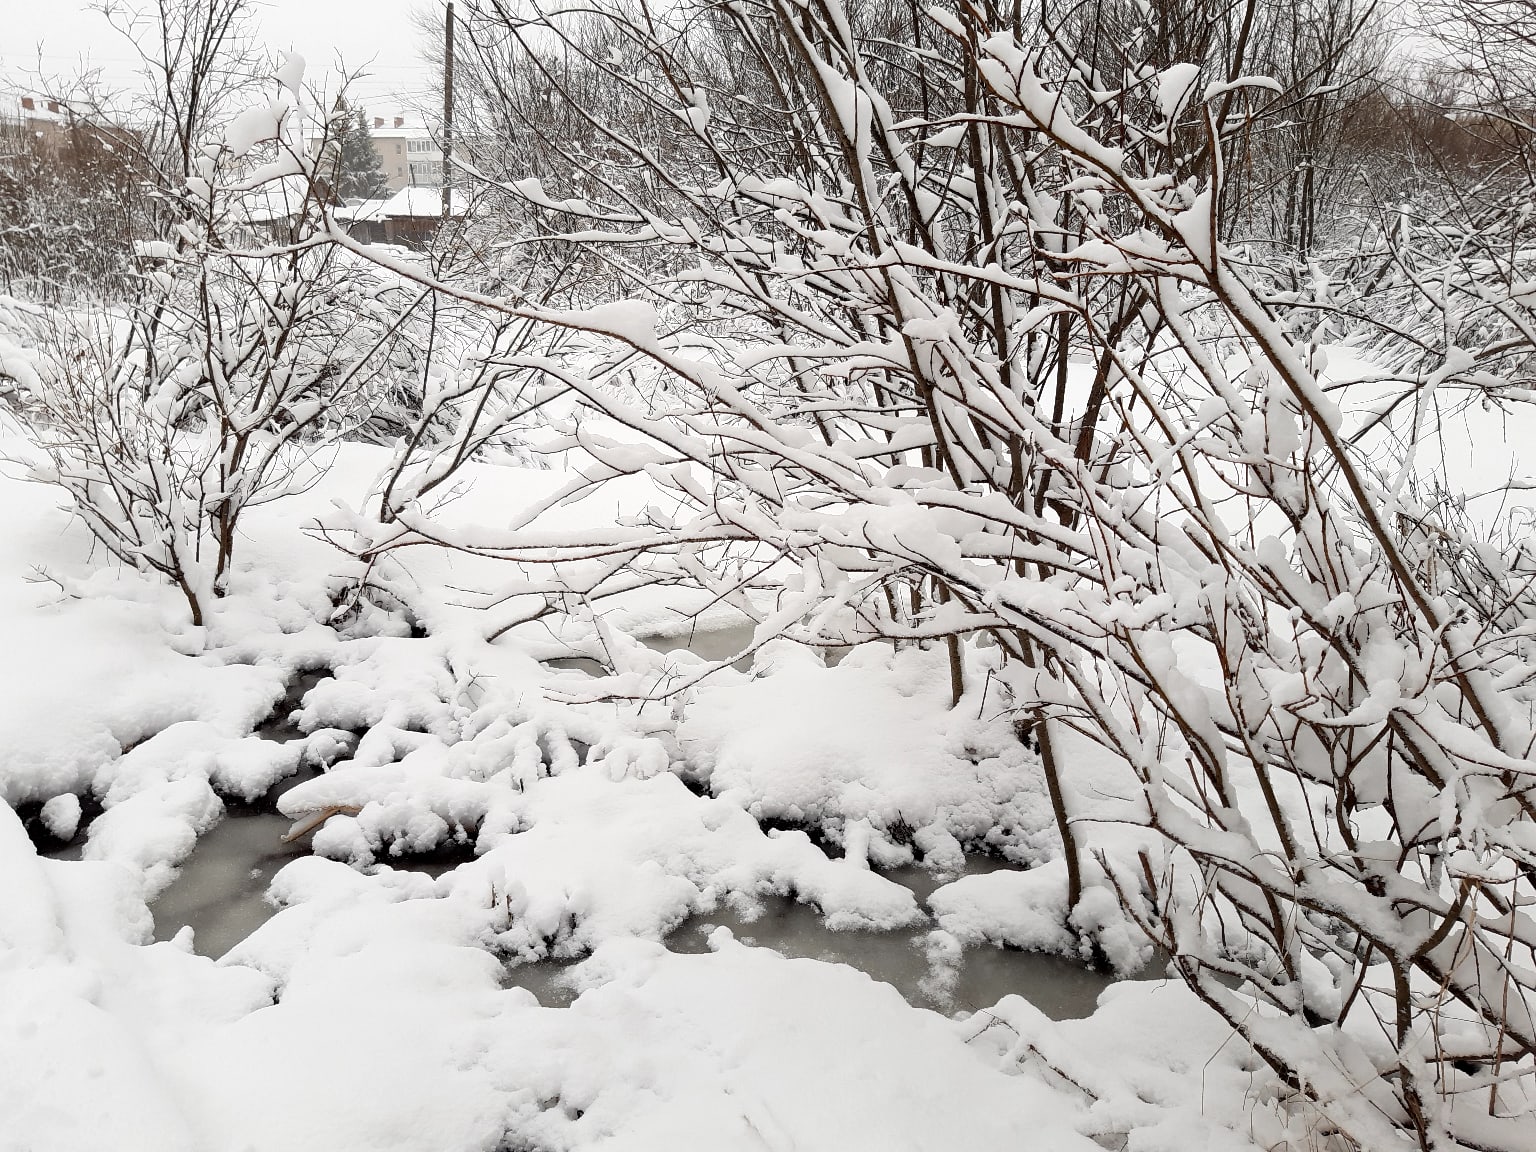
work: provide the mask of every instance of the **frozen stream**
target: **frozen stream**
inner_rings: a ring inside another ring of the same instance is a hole
[[[668,948],[679,953],[706,952],[708,932],[722,925],[744,942],[774,949],[785,955],[848,964],[896,987],[912,1004],[947,1012],[980,1010],[1010,993],[1019,993],[1056,1020],[1089,1015],[1110,977],[1055,956],[985,946],[966,950],[957,963],[933,965],[924,946],[928,929],[885,932],[829,930],[813,907],[784,896],[768,895],[759,899],[761,913],[749,919],[723,908],[688,919],[665,939]],[[304,841],[284,845],[280,840],[291,821],[273,812],[233,810],[217,827],[201,838],[179,877],[153,905],[156,939],[170,939],[185,926],[193,927],[196,951],[218,958],[276,913],[264,895],[274,875],[289,861],[308,852]],[[568,1004],[577,992],[564,978],[573,965],[541,961],[508,968],[507,983],[531,989],[547,1007]],[[923,897],[937,885],[934,876],[913,866],[885,874]],[[439,875],[459,862],[452,858],[392,860],[392,865]],[[968,872],[990,871],[1006,865],[981,856],[968,861]]]
[[[785,897],[764,898],[762,915],[748,922],[723,910],[688,921],[667,939],[668,947],[677,952],[705,952],[708,932],[717,925],[727,926],[739,940],[773,949],[785,955],[847,964],[895,986],[910,1003],[948,1013],[977,1011],[990,1006],[1009,993],[1019,993],[1053,1019],[1085,1017],[1093,1012],[1099,993],[1112,981],[1110,976],[1056,956],[988,946],[966,949],[957,963],[931,964],[925,945],[927,925],[917,931],[855,932],[829,930],[813,908]],[[910,868],[886,875],[921,893],[935,886],[933,878],[921,869]],[[989,871],[1002,865],[987,858],[972,858],[967,872]]]
[[[933,922],[894,932],[828,930],[816,908],[786,896],[760,896],[754,914],[743,915],[724,906],[686,921],[666,937],[666,947],[678,953],[706,952],[709,932],[725,926],[741,941],[794,956],[850,965],[894,986],[912,1004],[949,1013],[981,1010],[1011,993],[1021,994],[1054,1019],[1088,1016],[1111,977],[1057,956],[986,946],[967,948],[959,957],[931,954],[927,944]],[[217,959],[276,914],[265,893],[281,867],[309,851],[308,838],[282,843],[292,821],[275,811],[277,797],[316,772],[308,768],[278,786],[255,806],[230,805],[225,819],[200,839],[178,877],[152,905],[156,939],[167,940],[191,926],[197,952]],[[572,963],[540,962],[507,967],[506,983],[530,989],[546,1006],[564,1006],[577,996]],[[439,876],[467,858],[462,849],[432,857],[391,860],[390,865]],[[916,865],[885,874],[910,889],[922,905],[941,880]],[[746,636],[698,636],[690,647],[709,658],[726,657]],[[285,740],[300,737],[284,719],[274,719],[259,731],[266,739]],[[284,718],[319,677],[305,675],[276,714]],[[967,859],[967,875],[1009,867],[991,857]],[[76,856],[83,837],[56,855]],[[677,641],[652,641],[657,648],[676,646]]]

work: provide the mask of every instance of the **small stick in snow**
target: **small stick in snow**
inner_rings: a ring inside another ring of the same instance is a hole
[[[307,817],[301,817],[280,839],[282,843],[291,843],[314,831],[332,816],[337,814],[356,815],[361,811],[360,807],[352,805],[332,805],[318,811]]]

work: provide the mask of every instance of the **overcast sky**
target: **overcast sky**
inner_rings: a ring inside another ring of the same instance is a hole
[[[395,104],[407,105],[430,90],[432,76],[417,55],[418,37],[411,20],[411,12],[442,7],[440,0],[267,0],[256,7],[261,39],[273,49],[296,50],[306,59],[308,78],[318,81],[339,56],[354,70],[372,58],[371,77],[354,89],[360,101],[380,116],[397,110]],[[88,0],[4,0],[5,15],[0,22],[0,86],[26,89],[39,66],[39,45],[44,72],[65,77],[78,71],[83,61],[100,68],[110,84],[121,85],[132,80],[132,50],[99,13],[90,10]]]

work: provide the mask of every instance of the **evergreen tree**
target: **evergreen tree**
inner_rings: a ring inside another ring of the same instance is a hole
[[[326,153],[327,167],[332,175],[332,185],[336,195],[343,199],[382,197],[388,193],[387,179],[373,141],[365,111],[360,108],[354,111],[348,108],[344,101],[338,100],[333,117],[332,137]]]

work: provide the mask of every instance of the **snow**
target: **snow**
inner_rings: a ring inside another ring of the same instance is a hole
[[[153,308],[0,305],[0,539],[0,693],[0,1148],[642,1150],[697,1148],[1391,1149],[1409,1143],[1519,1149],[1532,1086],[1531,863],[1528,523],[1480,507],[1526,459],[1495,420],[1522,398],[1516,355],[1530,348],[1531,253],[1460,210],[1405,205],[1395,232],[1359,236],[1358,266],[1392,253],[1371,282],[1318,253],[1287,285],[1225,236],[1220,159],[1187,130],[1194,96],[1286,89],[1208,58],[1103,78],[1060,39],[930,14],[964,46],[957,105],[898,125],[884,77],[904,75],[900,37],[872,56],[836,3],[803,28],[773,12],[822,103],[814,180],[773,157],[774,119],[687,75],[688,7],[624,26],[639,55],[610,51],[609,67],[655,112],[671,106],[720,171],[674,170],[617,124],[597,149],[572,139],[597,200],[560,199],[544,161],[504,188],[543,213],[522,236],[478,221],[474,267],[365,248],[335,220],[439,217],[443,190],[422,187],[302,222],[284,252],[233,223],[293,217],[314,165],[292,148],[305,62],[286,53],[261,98],[202,137],[183,226],[138,244]],[[1104,995],[1085,1020],[1048,1020],[1050,964]],[[519,262],[554,239],[581,256],[549,280]],[[1029,961],[1005,988],[973,980],[983,957]],[[1439,428],[1432,407],[1480,397],[1491,411]],[[1355,322],[1369,295],[1404,331]],[[1044,146],[1050,171],[997,162]],[[208,521],[239,512],[239,530],[214,543]],[[595,245],[627,248],[618,263],[587,262]]]
[[[849,969],[741,946],[718,931],[710,955],[679,955],[633,937],[604,944],[575,974],[588,990],[568,1009],[542,1008],[524,991],[499,987],[497,963],[478,945],[457,899],[431,899],[431,881],[387,872],[371,878],[316,858],[291,863],[273,887],[293,907],[270,924],[273,930],[310,906],[309,936],[268,974],[239,960],[275,954],[254,937],[246,954],[217,967],[170,944],[138,945],[123,871],[36,859],[13,815],[0,812],[0,853],[8,878],[0,970],[0,1050],[10,1071],[0,1090],[9,1142],[53,1148],[88,1148],[111,1132],[112,1147],[228,1149],[251,1147],[399,1149],[488,1146],[503,1138],[657,1150],[696,1140],[718,1148],[752,1148],[767,1134],[809,1148],[886,1147],[898,1139],[1002,1149],[1044,1135],[1055,1149],[1090,1148],[1071,1128],[1075,1113],[1047,1087],[993,1070],[944,1017],[907,1008],[893,990]],[[84,1091],[91,1109],[69,1106]]]
[[[126,873],[98,864],[36,860],[13,816],[0,812],[0,854],[8,878],[0,968],[0,1055],[9,1071],[0,1088],[7,1140],[18,1147],[206,1149],[264,1148],[401,1150],[498,1144],[644,1149],[797,1147],[810,1149],[1046,1146],[1068,1152],[1096,1147],[1083,1132],[1117,1131],[1130,1105],[1167,1146],[1192,1131],[1239,1148],[1242,1116],[1209,1115],[1186,1071],[1205,1066],[1210,1077],[1239,1077],[1237,1053],[1218,1033],[1167,1026],[1190,1012],[1183,990],[1154,984],[1111,1000],[1117,1019],[1054,1025],[1015,999],[972,1021],[957,1023],[905,1005],[893,990],[851,969],[743,946],[718,929],[708,955],[678,955],[644,939],[618,938],[602,945],[571,976],[585,990],[567,1009],[543,1008],[525,990],[500,987],[498,966],[479,944],[458,900],[433,898],[431,880],[387,871],[370,877],[313,857],[289,864],[273,889],[289,906],[247,948],[218,967],[171,944],[139,945]],[[1102,1095],[1095,1106],[1020,1066],[1025,1039]],[[1132,1058],[1083,1067],[1087,1053],[1112,1047]]]
[[[438,218],[442,216],[442,192],[441,188],[411,185],[401,189],[386,199],[374,214],[383,218]],[[469,209],[469,200],[463,191],[454,189],[450,193],[450,213],[455,219],[464,216]]]
[[[295,525],[375,530],[357,515],[390,450],[342,443],[317,488],[251,511],[227,591],[197,630],[173,590],[93,556],[87,533],[45,486],[0,478],[0,601],[14,640],[0,659],[0,686],[17,704],[0,722],[0,1066],[21,1070],[0,1086],[1,1136],[22,1148],[430,1148],[1084,1148],[1130,1139],[1148,1149],[1267,1147],[1305,1128],[1240,1041],[1182,988],[1164,982],[1113,988],[1090,1020],[1053,1023],[1016,996],[962,1020],[925,1010],[847,965],[786,957],[715,932],[707,956],[671,952],[663,941],[683,921],[725,910],[746,918],[768,897],[798,900],[839,933],[922,931],[937,970],[965,949],[1012,948],[1100,958],[1127,974],[1151,954],[1109,887],[1141,866],[1167,866],[1128,765],[1071,731],[1061,734],[1071,812],[1105,859],[1083,859],[1085,892],[1067,924],[1066,869],[1037,759],[1022,745],[1003,700],[1051,691],[974,643],[964,645],[968,691],[954,708],[943,646],[867,644],[838,655],[775,638],[671,701],[605,699],[601,687],[646,686],[701,666],[691,652],[659,653],[636,638],[686,634],[707,595],[660,585],[486,639],[536,595],[493,558],[414,547],[382,557],[368,574],[403,610],[367,605],[340,621],[333,599],[357,561]],[[326,766],[274,801],[310,845],[271,880],[273,916],[213,964],[190,930],[153,944],[151,904],[189,863],[201,835],[311,765]],[[628,475],[592,500],[564,501],[575,473],[476,463],[434,523],[445,536],[487,541],[532,517],[556,541],[629,517],[666,497],[653,474]],[[971,527],[895,501],[843,521],[940,550]],[[1195,704],[1220,667],[1209,650],[1180,641],[1147,665]],[[293,710],[294,740],[256,734],[302,670],[324,672]],[[39,858],[11,806],[39,804],[36,835],[76,840],[81,860]],[[558,1008],[516,985],[552,961],[579,996]],[[605,657],[619,673],[601,683],[539,661],[576,652]],[[935,886],[925,900],[881,873],[921,855]],[[701,618],[752,647],[740,608],[719,603]],[[997,599],[1057,598],[1056,590],[1012,580],[996,585]],[[423,853],[455,854],[438,877],[408,870]],[[960,876],[978,850],[1013,866]],[[608,325],[649,329],[649,316],[619,308]],[[561,464],[592,467],[580,445]]]
[[[888,841],[891,829],[903,824],[946,841],[986,842],[1022,861],[1038,862],[1048,850],[1051,817],[1039,778],[1008,726],[974,720],[974,710],[949,708],[948,661],[942,649],[893,651],[888,645],[870,644],[853,651],[834,667],[825,667],[814,652],[785,641],[774,641],[757,653],[756,678],[733,684],[727,676],[698,687],[677,734],[681,747],[715,794],[734,801],[760,819],[784,819],[816,825],[833,834],[846,822],[864,821]]]
[[[243,156],[259,143],[277,139],[282,129],[283,122],[292,107],[285,101],[274,101],[268,104],[252,106],[246,109],[232,119],[225,130],[224,144],[235,156]]]
[[[51,835],[62,841],[68,841],[73,839],[79,826],[82,814],[82,807],[78,796],[72,793],[62,793],[54,796],[41,806],[39,817]]]
[[[1249,1056],[1181,987],[1159,982],[1114,989],[1090,1020],[1052,1023],[1017,997],[960,1021],[908,1005],[894,990],[844,965],[784,957],[717,931],[705,956],[670,952],[660,941],[685,918],[788,894],[845,931],[919,928],[928,916],[909,890],[880,874],[921,848],[932,865],[955,868],[964,842],[1034,867],[939,879],[930,897],[935,952],[1003,946],[1075,953],[1081,943],[1061,927],[1065,874],[1033,763],[977,696],[950,710],[943,651],[868,645],[834,663],[784,640],[762,646],[747,674],[728,670],[696,687],[680,712],[571,701],[582,675],[543,668],[532,654],[558,651],[548,638],[488,643],[464,592],[495,585],[493,561],[402,553],[390,578],[435,634],[404,636],[382,616],[348,637],[319,625],[346,557],[290,528],[356,499],[386,453],[345,444],[321,488],[252,515],[246,553],[205,631],[188,630],[177,599],[137,574],[103,567],[48,488],[6,479],[0,525],[18,545],[0,564],[16,644],[4,656],[6,690],[27,704],[8,713],[2,781],[12,802],[46,800],[40,822],[67,838],[89,791],[102,802],[77,863],[40,859],[8,808],[0,816],[0,1062],[16,1071],[0,1088],[6,1139],[20,1147],[399,1149],[438,1147],[680,1148],[1094,1147],[1134,1129],[1137,1148],[1248,1147],[1299,1122],[1275,1104],[1244,1108],[1256,1075]],[[191,951],[191,934],[151,945],[149,904],[231,802],[254,798],[305,763],[336,761],[277,801],[291,819],[329,813],[311,847],[277,873],[268,892],[278,911],[216,964]],[[482,465],[452,513],[466,524],[558,490],[563,474]],[[1110,828],[1126,807],[1124,767],[1075,737],[1062,745],[1076,767],[1075,811]],[[1146,958],[1093,869],[1077,923],[1126,971]],[[293,712],[301,737],[282,744],[252,735],[299,668],[328,669]],[[527,964],[579,960],[562,978],[581,992],[568,1007],[545,1006],[516,984]],[[456,844],[475,855],[437,878],[390,866],[406,855]],[[675,620],[678,603],[652,593],[610,619],[644,628]],[[832,857],[802,831],[764,830],[773,821],[796,820],[847,851]],[[602,511],[578,504],[555,510],[567,528]],[[1180,663],[1196,675],[1204,654],[1184,652]],[[25,581],[39,563],[55,583]],[[634,659],[672,659],[636,645]]]
[[[718,950],[705,956],[679,956],[640,943],[594,957],[587,966],[620,969],[624,974],[580,997],[565,1020],[534,1028],[524,1060],[551,1041],[571,1043],[579,1072],[553,1081],[560,1108],[524,1107],[526,1130],[536,1138],[613,1134],[611,1147],[654,1148],[685,1146],[842,1148],[931,1147],[1009,1148],[1040,1140],[1065,1151],[1092,1147],[1070,1129],[1070,1115],[1050,1093],[985,1068],[941,1016],[905,1011],[891,989],[847,968],[788,959],[737,944],[723,931],[710,941]],[[896,1083],[920,1086],[899,1097],[880,1087]],[[633,1038],[616,1051],[607,1046],[613,1033]],[[799,1022],[793,1031],[779,1025],[786,1012]],[[645,1058],[646,1051],[676,1054],[674,1059]],[[616,1093],[605,1086],[616,1081],[628,1086]]]
[[[363,220],[383,219],[383,207],[388,203],[388,199],[364,199],[354,204],[340,205],[334,208],[332,213],[336,220],[344,222]]]
[[[654,586],[486,639],[536,595],[494,558],[412,547],[383,557],[369,574],[404,610],[367,605],[336,627],[334,595],[357,570],[355,560],[296,525],[377,531],[357,515],[390,451],[342,443],[317,488],[251,512],[227,592],[197,630],[173,590],[103,562],[51,488],[0,478],[0,601],[14,640],[0,659],[0,685],[18,705],[0,718],[0,1065],[22,1071],[0,1087],[5,1138],[21,1147],[261,1148],[585,1147],[1095,1147],[1131,1136],[1137,1148],[1266,1147],[1307,1127],[1216,1016],[1171,983],[1113,988],[1090,1020],[1054,1023],[1014,996],[971,1018],[947,1020],[844,964],[785,957],[716,932],[708,956],[674,953],[663,942],[683,921],[724,911],[746,918],[769,897],[797,900],[839,933],[923,931],[936,972],[965,949],[1014,948],[1105,960],[1121,973],[1136,971],[1151,953],[1110,889],[1141,866],[1172,869],[1128,765],[1071,731],[1061,733],[1073,819],[1105,856],[1082,859],[1085,891],[1068,923],[1065,863],[1039,769],[1001,700],[1049,695],[1051,686],[968,641],[966,694],[954,708],[943,646],[867,644],[837,655],[776,638],[668,702],[644,700],[648,685],[701,667],[692,652],[659,653],[636,637],[685,636],[706,594]],[[199,837],[307,766],[326,766],[275,800],[312,849],[281,868],[267,891],[276,913],[215,963],[196,953],[194,932],[151,944],[151,903],[189,864]],[[433,523],[447,537],[482,542],[531,519],[556,542],[616,523],[666,499],[654,474],[627,475],[596,499],[565,501],[576,474],[477,462]],[[969,514],[928,515],[904,496],[887,506],[827,518],[939,552],[970,530]],[[1197,713],[1221,666],[1204,646],[1146,642],[1147,669]],[[294,740],[256,735],[302,669],[324,672],[293,710]],[[11,806],[39,804],[34,835],[75,840],[81,860],[40,859]],[[580,996],[558,1008],[516,985],[554,961]],[[718,656],[755,644],[741,608],[717,603],[701,621],[735,628]],[[606,659],[618,674],[601,682],[539,663],[574,651]],[[996,599],[1074,605],[1054,589],[1011,578],[995,585]],[[925,900],[881,873],[921,855],[935,886]],[[1378,652],[1384,702],[1401,680],[1401,652]],[[1013,867],[964,876],[965,852],[990,851]],[[423,853],[455,854],[439,877],[408,870]],[[560,463],[591,468],[592,429]],[[649,315],[618,308],[605,324],[650,329]],[[775,630],[774,604],[760,596],[758,637]],[[1338,596],[1326,610],[1345,620],[1362,601]],[[604,698],[612,686],[638,686],[634,700]]]
[[[8,622],[8,641],[0,675],[7,706],[0,714],[0,797],[13,804],[81,791],[97,770],[116,760],[123,750],[176,723],[196,719],[226,732],[249,731],[281,695],[285,672],[280,668],[218,663],[193,655],[205,641],[184,625],[182,608],[171,594],[132,573],[92,569],[85,563],[92,550],[82,527],[58,507],[60,497],[48,486],[4,481],[6,548],[0,555],[0,608]]]
[[[0,776],[9,802],[45,801],[39,821],[59,840],[74,834],[87,792],[102,803],[74,863],[39,858],[9,806],[0,816],[0,1040],[4,1137],[12,1147],[185,1149],[494,1147],[498,1141],[577,1148],[966,1146],[1004,1149],[1028,1140],[1087,1150],[1080,1106],[1041,1079],[999,1071],[957,1026],[847,966],[783,957],[715,933],[709,955],[673,954],[659,940],[685,917],[779,893],[813,904],[833,929],[893,929],[923,922],[912,892],[869,867],[912,858],[889,834],[899,814],[937,862],[1003,819],[1021,827],[999,846],[1028,861],[1052,851],[1029,770],[983,723],[944,718],[943,671],[932,653],[868,647],[831,666],[783,641],[762,649],[756,680],[732,672],[699,690],[674,738],[656,713],[561,700],[581,676],[543,669],[516,643],[485,644],[444,601],[450,584],[489,570],[428,555],[401,557],[399,580],[444,628],[441,636],[339,635],[317,624],[343,555],[284,526],[323,511],[384,462],[380,451],[346,445],[322,489],[252,514],[246,555],[205,630],[190,630],[171,591],[94,559],[84,532],[46,487],[4,478],[0,528],[15,545],[0,561],[0,591],[14,640],[0,663],[8,696]],[[149,945],[149,903],[183,867],[200,833],[301,766],[341,757],[330,770],[288,790],[278,804],[290,816],[341,808],[270,885],[279,912],[216,965],[176,941]],[[502,978],[505,959],[584,958],[567,976],[582,992],[568,1008],[544,1007]],[[485,467],[460,511],[538,498],[559,476]],[[298,668],[330,668],[293,715],[304,735],[285,744],[253,736]],[[477,855],[436,880],[378,864],[461,838]],[[796,811],[849,843],[849,858],[833,858],[801,831],[766,831],[755,817]],[[673,768],[693,756],[717,794],[698,796]],[[655,600],[614,617],[662,625],[676,611]]]
[[[991,942],[1040,951],[1070,951],[1075,944],[1066,926],[1066,867],[1058,861],[1027,872],[998,872],[962,877],[936,891],[930,901],[940,927],[965,943]]]
[[[275,74],[278,83],[287,90],[296,105],[304,99],[302,85],[306,64],[304,58],[298,53],[290,51],[284,53],[284,61]]]
[[[1163,119],[1173,121],[1184,108],[1190,92],[1200,73],[1199,64],[1183,62],[1172,65],[1158,75],[1158,100]]]

